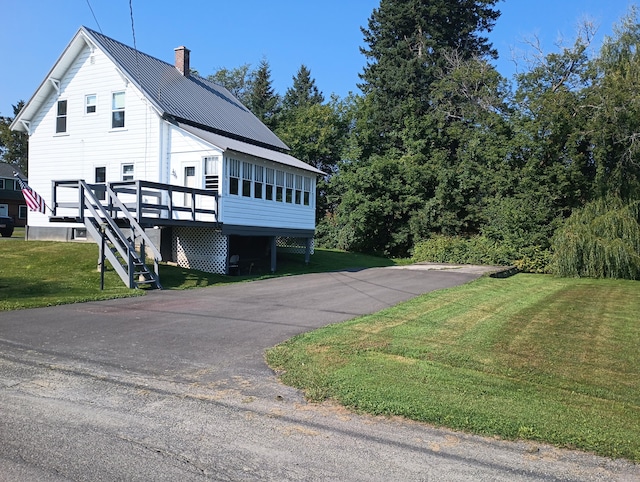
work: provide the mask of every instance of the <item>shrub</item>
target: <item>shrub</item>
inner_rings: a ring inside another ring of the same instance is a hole
[[[474,264],[508,266],[513,265],[521,272],[542,273],[549,272],[549,265],[551,258],[550,250],[539,246],[527,247],[517,249],[507,244],[494,241],[485,236],[477,236],[465,238],[439,235],[435,235],[428,239],[419,242],[414,246],[412,262],[427,262],[465,264]]]
[[[591,202],[583,208],[575,210],[565,223],[556,233],[552,241],[553,255],[552,264],[553,272],[561,276],[570,277],[615,278],[636,280],[640,279],[640,200],[625,205],[619,198],[609,197]]]

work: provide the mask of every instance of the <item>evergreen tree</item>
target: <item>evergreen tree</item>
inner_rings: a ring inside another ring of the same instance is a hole
[[[288,88],[283,99],[283,106],[285,111],[290,111],[294,109],[308,105],[321,104],[324,102],[324,97],[315,84],[315,80],[311,76],[310,70],[305,65],[301,65],[297,73],[293,78],[293,83],[292,87]]]
[[[360,49],[368,60],[361,77],[363,83],[359,86],[365,95],[371,96],[370,122],[362,137],[365,157],[374,152],[384,154],[395,148],[400,153],[406,152],[412,141],[428,135],[427,127],[415,122],[423,117],[430,109],[431,86],[437,77],[437,71],[443,67],[445,53],[455,51],[461,59],[492,57],[497,55],[482,32],[490,32],[500,12],[491,8],[500,0],[381,0],[380,7],[374,10],[368,22],[368,29],[362,29],[367,47]],[[411,132],[406,132],[406,122],[412,124]]]
[[[275,127],[276,120],[279,109],[280,97],[274,91],[272,85],[270,69],[267,60],[263,59],[253,76],[249,90],[247,107],[266,125],[272,129]]]

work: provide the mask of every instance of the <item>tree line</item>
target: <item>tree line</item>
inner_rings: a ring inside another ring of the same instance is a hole
[[[595,26],[583,22],[573,42],[546,54],[534,40],[523,71],[508,80],[491,64],[498,56],[487,36],[499,19],[498,0],[382,0],[362,29],[365,46],[361,50],[366,62],[360,75],[359,94],[326,98],[317,87],[308,67],[302,64],[283,96],[273,90],[269,62],[264,58],[254,70],[247,64],[231,69],[222,68],[207,78],[228,88],[291,148],[291,154],[327,173],[318,186],[317,219],[317,245],[390,256],[406,256],[416,253],[458,253],[458,259],[476,252],[476,260],[487,262],[528,262],[533,269],[544,269],[552,258],[554,237],[573,213],[597,200],[613,197],[628,205],[640,199],[640,28],[637,8],[633,5],[596,52],[592,54]],[[0,136],[3,158],[10,152],[4,132]]]

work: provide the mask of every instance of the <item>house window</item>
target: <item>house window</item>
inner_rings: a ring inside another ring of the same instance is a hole
[[[229,159],[229,193],[235,195],[239,195],[239,184],[241,165],[239,160],[233,159]]]
[[[10,189],[10,187],[13,183],[13,189],[16,191],[21,191],[21,188],[18,182],[16,180],[15,182],[12,180],[7,180],[7,189]]]
[[[301,204],[302,202],[302,176],[300,175],[296,175],[295,178],[295,204]]]
[[[307,206],[311,205],[310,204],[310,195],[312,187],[312,179],[308,177],[304,177],[303,180],[303,190],[304,188],[303,197],[303,204]]]
[[[97,97],[95,94],[85,95],[85,113],[87,114],[91,114],[96,113],[97,103]]]
[[[106,184],[106,167],[95,167],[95,184]],[[99,200],[106,200],[106,191],[103,189],[97,189],[97,187],[94,191],[96,196]]]
[[[294,178],[294,174],[290,173],[286,173],[286,195],[285,200],[288,204],[293,202],[293,196]]]
[[[5,184],[5,179],[0,179],[0,189],[6,189]]]
[[[82,240],[86,240],[87,238],[87,232],[86,228],[74,228],[72,234],[72,239]]]
[[[19,216],[18,214],[19,219],[26,219],[27,217],[27,206],[25,205],[20,205],[19,208]]]
[[[204,160],[205,184],[205,188],[213,190],[218,192],[219,188],[219,181],[218,168],[219,156],[213,156],[211,157],[205,157]]]
[[[0,204],[0,216],[8,216],[8,204]]]
[[[123,164],[122,167],[122,181],[130,181],[134,179],[134,164]]]
[[[245,197],[251,197],[251,188],[253,173],[253,165],[247,162],[243,162],[243,172],[242,195]]]
[[[276,173],[276,201],[281,202],[284,200],[284,174],[286,174],[282,171],[277,170]]]
[[[255,179],[254,186],[254,197],[261,199],[263,196],[264,171],[264,167],[256,165],[254,168],[254,175]]]
[[[67,100],[61,100],[57,102],[56,132],[57,133],[63,133],[67,132]]]
[[[266,168],[266,175],[265,198],[268,200],[274,200],[274,191],[275,177],[275,173],[274,169],[270,168]]]
[[[112,94],[112,128],[123,128],[125,125],[125,92],[117,92]]]

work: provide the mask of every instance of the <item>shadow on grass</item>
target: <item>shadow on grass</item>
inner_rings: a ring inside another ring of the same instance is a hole
[[[395,261],[388,259],[356,253],[350,253],[334,250],[316,249],[310,260],[309,264],[305,264],[303,255],[284,253],[279,254],[277,260],[277,269],[275,273],[270,273],[270,263],[269,259],[259,260],[245,265],[241,264],[239,275],[221,275],[183,268],[171,264],[160,264],[160,280],[164,289],[186,289],[241,282],[285,276],[314,273],[342,271],[356,272],[368,268],[389,266],[396,265]]]

